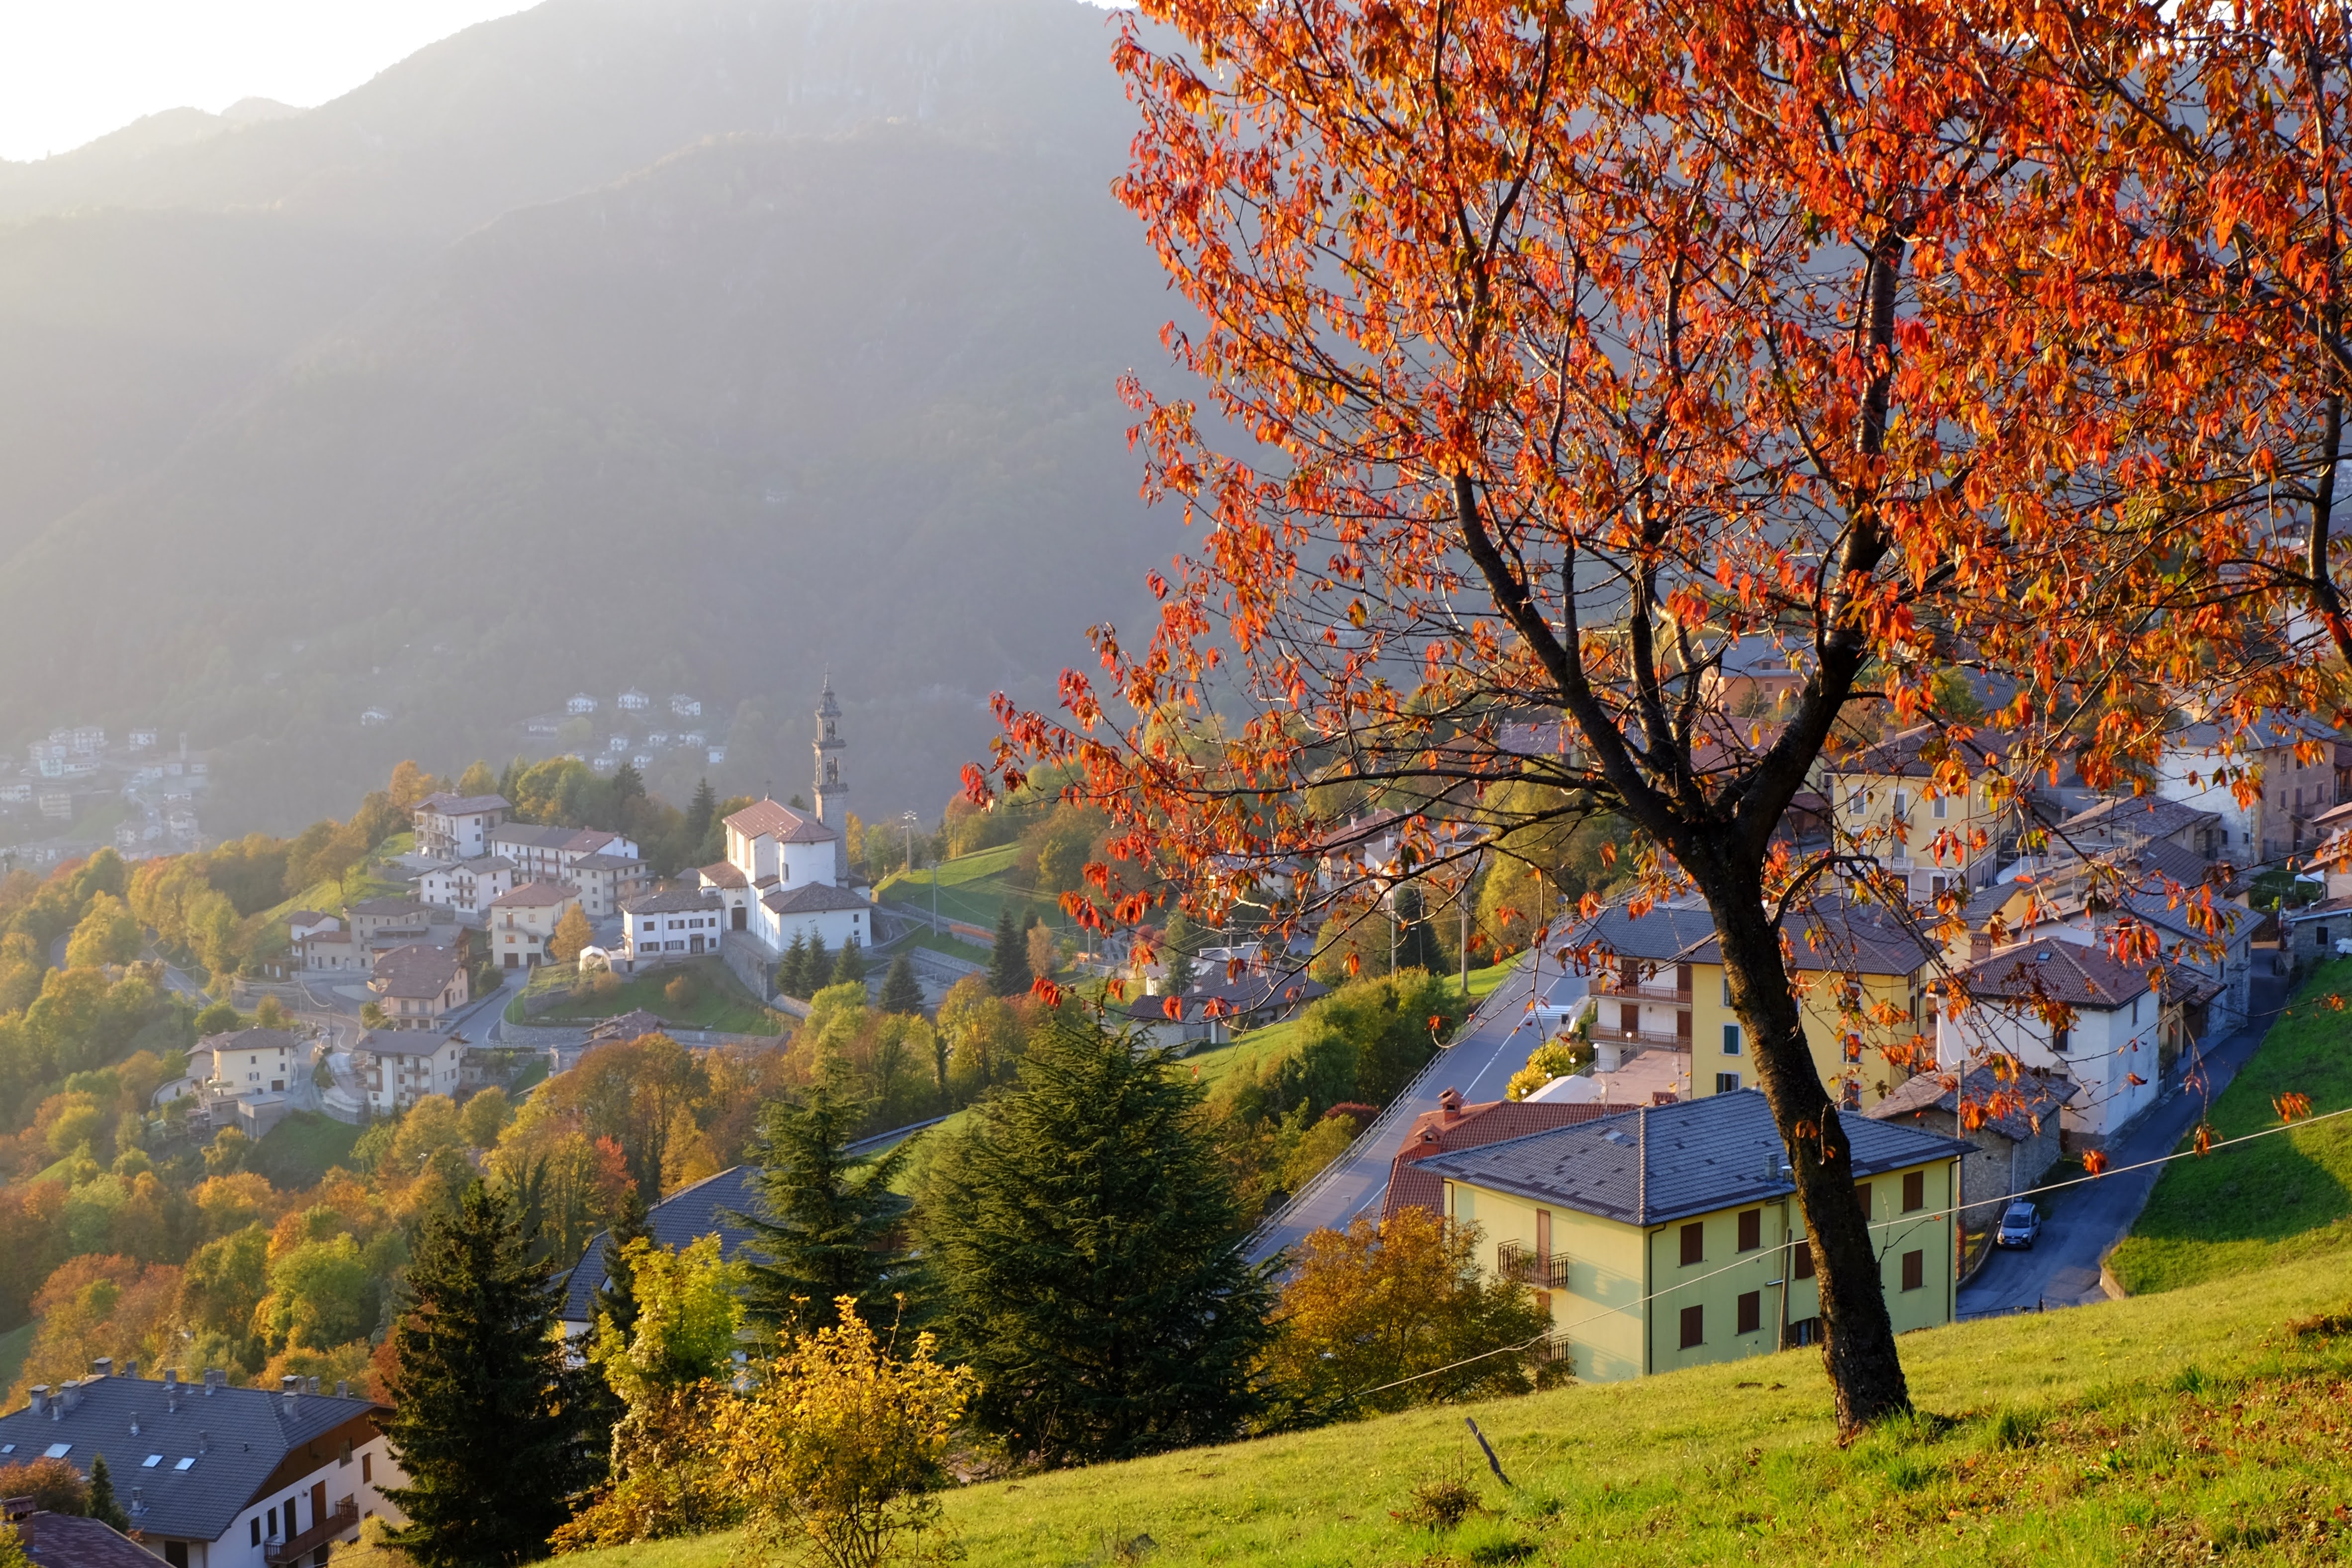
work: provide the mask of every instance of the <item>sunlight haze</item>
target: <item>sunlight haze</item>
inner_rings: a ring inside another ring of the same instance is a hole
[[[420,48],[475,23],[529,8],[511,0],[9,0],[0,6],[0,158],[22,162],[68,151],[151,114],[185,105],[215,113],[249,96],[310,108],[347,92]]]

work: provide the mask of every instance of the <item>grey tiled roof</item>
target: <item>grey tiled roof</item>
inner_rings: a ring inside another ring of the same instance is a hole
[[[654,1240],[666,1247],[680,1248],[708,1234],[719,1236],[723,1258],[733,1259],[751,1233],[724,1217],[730,1213],[752,1210],[760,1204],[760,1167],[746,1163],[685,1188],[649,1208],[646,1226]],[[604,1283],[606,1231],[592,1237],[581,1260],[568,1278],[561,1317],[567,1322],[591,1322],[593,1296]]]
[[[40,1511],[17,1521],[16,1530],[28,1559],[37,1568],[152,1568],[158,1558],[99,1520]],[[142,1528],[144,1515],[132,1527]]]
[[[862,910],[869,907],[869,900],[848,889],[822,882],[809,882],[794,888],[777,888],[764,895],[761,901],[767,908],[780,914],[811,913],[842,910]]]
[[[692,911],[716,910],[721,907],[715,895],[704,889],[676,889],[668,890],[646,894],[622,900],[619,907],[627,915]]]
[[[1716,925],[1712,911],[1702,902],[1656,904],[1637,918],[1631,914],[1626,901],[1622,900],[1605,907],[1590,921],[1576,923],[1566,935],[1566,945],[1576,947],[1595,946],[1604,955],[1668,963],[1683,958],[1686,952],[1715,934]]]
[[[1795,1186],[1780,1174],[1786,1152],[1761,1091],[1744,1089],[1635,1111],[1423,1160],[1422,1169],[1485,1187],[1629,1224],[1652,1225],[1791,1194]],[[1839,1129],[1850,1142],[1856,1178],[1970,1153],[1971,1145],[1954,1139],[1851,1113],[1839,1116]]]
[[[176,1412],[170,1410],[163,1380],[115,1375],[83,1381],[75,1407],[54,1417],[22,1407],[0,1420],[1,1463],[20,1463],[39,1458],[57,1444],[70,1445],[63,1456],[86,1475],[95,1456],[105,1455],[119,1500],[128,1508],[133,1486],[141,1488],[139,1526],[149,1537],[218,1542],[284,1461],[346,1423],[378,1409],[370,1400],[305,1393],[289,1407],[282,1394],[256,1388],[215,1387],[207,1394],[201,1384],[183,1384]],[[319,1458],[331,1462],[334,1457],[321,1443]],[[144,1463],[152,1454],[162,1458],[152,1467]]]

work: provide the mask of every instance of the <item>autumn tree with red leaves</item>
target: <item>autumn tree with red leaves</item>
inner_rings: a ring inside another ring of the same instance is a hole
[[[1783,824],[1817,767],[1896,725],[1932,724],[1930,791],[1984,789],[2008,803],[2056,759],[2104,784],[2150,761],[2182,702],[2261,704],[2252,670],[2286,664],[2254,633],[2284,623],[2280,583],[2248,576],[2244,513],[2163,504],[2181,443],[2115,338],[2075,319],[2053,268],[2023,266],[2029,247],[2099,226],[2118,255],[2129,239],[2060,180],[2115,101],[2053,66],[2028,7],[1608,4],[1576,8],[1379,0],[1144,0],[1115,57],[1145,121],[1120,189],[1201,320],[1167,342],[1211,390],[1216,420],[1129,381],[1151,496],[1205,526],[1199,550],[1155,582],[1161,616],[1143,647],[1094,630],[1120,724],[1087,675],[1065,676],[1061,717],[1000,709],[999,781],[1044,761],[1078,770],[1068,794],[1112,815],[1109,857],[1065,904],[1085,922],[1138,922],[1164,877],[1210,921],[1245,899],[1290,929],[1407,876],[1431,882],[1525,836],[1605,811],[1631,826],[1641,902],[1694,887],[1713,909],[1732,997],[1792,1167],[1820,1285],[1824,1361],[1847,1433],[1910,1403],[1835,1100],[1807,1046],[1788,947],[1822,931],[1822,905],[1877,900],[1894,920],[1921,921],[1858,842],[1801,848]],[[1789,660],[1801,689],[1769,719],[1740,711],[1727,660],[1760,646]],[[1941,696],[1956,667],[1999,673],[2013,698],[1980,719]],[[1375,877],[1358,876],[1371,832],[1398,836]],[[1956,856],[1949,833],[1910,852]]]

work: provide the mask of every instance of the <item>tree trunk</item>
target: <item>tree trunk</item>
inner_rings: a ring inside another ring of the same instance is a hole
[[[1887,1311],[1877,1249],[1856,1194],[1850,1147],[1809,1046],[1775,928],[1765,910],[1760,885],[1718,866],[1700,884],[1714,914],[1734,1011],[1748,1030],[1762,1089],[1785,1146],[1816,1272],[1825,1370],[1832,1383],[1840,1433],[1847,1438],[1883,1417],[1909,1410],[1911,1403]]]

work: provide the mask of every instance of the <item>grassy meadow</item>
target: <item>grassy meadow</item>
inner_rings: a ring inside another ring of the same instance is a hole
[[[1922,1331],[1901,1342],[1920,1419],[1839,1448],[1817,1351],[1799,1351],[1623,1384],[1569,1388],[1511,1401],[1430,1410],[1130,1462],[965,1487],[944,1500],[973,1568],[1120,1563],[1453,1568],[1475,1564],[1777,1563],[2063,1564],[2342,1561],[2352,1552],[2352,1280],[2334,1259],[2313,1258],[2147,1299]],[[716,1536],[591,1553],[577,1568],[728,1568],[737,1538]],[[1425,1503],[1450,1481],[1466,1483],[1479,1509],[1452,1526],[1428,1521]],[[1513,1485],[1492,1478],[1464,1422],[1466,1415],[1492,1439]]]
[[[2200,1159],[2178,1160],[2164,1171],[2133,1231],[2107,1260],[2118,1282],[2134,1294],[2166,1291],[2304,1257],[2329,1256],[2352,1278],[2352,1117],[2308,1124]],[[2239,1137],[2281,1124],[2275,1100],[2287,1091],[2308,1095],[2315,1114],[2352,1107],[2352,959],[2325,964],[2294,995],[2254,1054],[2214,1103],[2210,1119],[2218,1138]]]

